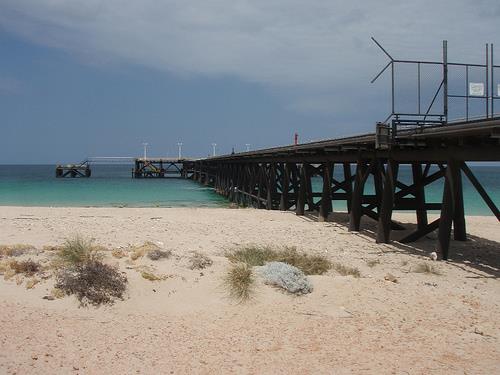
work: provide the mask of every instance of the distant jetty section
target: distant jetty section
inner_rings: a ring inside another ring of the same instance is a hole
[[[87,178],[91,177],[91,166],[97,164],[129,163],[134,165],[131,176],[135,178],[191,178],[194,172],[194,163],[195,159],[185,158],[165,158],[159,157],[155,158],[113,157],[91,157],[77,164],[57,165],[55,172],[56,178]]]
[[[192,176],[194,168],[194,159],[180,158],[136,158],[134,161],[134,167],[132,176],[135,178],[155,178],[176,177],[187,178]]]
[[[89,164],[86,162],[78,164],[74,164],[58,165],[56,167],[55,174],[57,178],[63,178],[67,177],[74,178],[83,177],[87,178],[91,176],[91,170]]]

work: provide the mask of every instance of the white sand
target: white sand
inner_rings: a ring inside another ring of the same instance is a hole
[[[170,259],[153,262],[145,258],[131,263],[108,256],[107,262],[118,264],[129,280],[127,298],[111,306],[79,308],[76,299],[71,297],[50,301],[41,298],[52,290],[53,279],[46,280],[29,290],[13,281],[0,279],[0,373],[35,374],[80,373],[84,374],[109,373],[217,373],[288,374],[292,373],[421,374],[441,373],[493,374],[500,368],[500,250],[500,225],[494,217],[468,217],[467,222],[470,240],[464,243],[452,241],[452,262],[432,262],[444,275],[414,273],[410,270],[426,259],[435,246],[435,234],[410,246],[398,244],[376,244],[373,239],[373,222],[363,222],[366,229],[359,233],[348,233],[346,215],[336,214],[329,223],[316,222],[313,217],[298,217],[289,212],[242,209],[145,208],[66,208],[0,207],[0,244],[30,243],[38,247],[60,244],[69,235],[76,233],[95,238],[97,243],[112,248],[151,241],[160,241],[175,254]],[[325,255],[333,261],[359,268],[363,277],[341,276],[332,271],[322,276],[311,276],[314,292],[301,297],[292,297],[259,283],[255,297],[247,304],[237,304],[228,297],[221,280],[228,265],[224,251],[249,243],[275,245],[294,245],[303,251]],[[202,271],[187,268],[187,258],[192,251],[202,252],[213,259],[214,265]],[[166,281],[148,282],[134,269],[138,265],[149,266],[155,273],[171,275]],[[400,214],[396,217],[403,222],[413,221],[413,215]],[[49,251],[22,256],[43,259]],[[400,281],[395,283],[383,279],[389,272]],[[367,264],[371,259],[381,262],[371,268]]]

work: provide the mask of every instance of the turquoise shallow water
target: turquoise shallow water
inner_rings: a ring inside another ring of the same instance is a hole
[[[131,179],[131,166],[125,165],[98,165],[92,167],[92,178],[55,178],[55,166],[36,165],[22,166],[12,166],[0,165],[0,205],[45,206],[96,206],[159,207],[176,207],[189,206],[204,207],[225,206],[227,203],[225,199],[214,193],[212,189],[205,187],[193,182],[180,179]]]
[[[131,179],[131,165],[97,165],[92,167],[92,177],[87,179],[55,179],[55,166],[49,165],[32,165],[18,166],[0,165],[0,205],[45,206],[108,206],[151,207],[227,207],[227,201],[208,188],[191,181],[179,179]],[[500,166],[474,166],[470,168],[486,189],[497,206],[500,206]],[[468,180],[464,176],[464,196],[467,215],[493,215]],[[430,202],[440,202],[442,195],[442,182],[437,182],[426,188],[426,199]],[[411,182],[411,168],[402,165],[399,175],[403,182]],[[345,202],[334,202],[334,210],[346,210]],[[321,191],[321,178],[313,181],[314,190]],[[369,179],[366,186],[366,193],[373,192],[373,185]],[[333,177],[341,178],[337,171]]]

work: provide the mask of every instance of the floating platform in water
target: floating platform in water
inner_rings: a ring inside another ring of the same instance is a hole
[[[72,178],[78,178],[82,177],[87,178],[91,176],[91,171],[90,167],[88,163],[81,163],[83,164],[78,164],[56,165],[56,177],[59,178],[69,177]]]

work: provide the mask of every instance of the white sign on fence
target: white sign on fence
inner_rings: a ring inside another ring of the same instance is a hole
[[[472,96],[484,96],[485,92],[484,85],[484,83],[471,83],[473,82],[469,83],[469,95]]]

